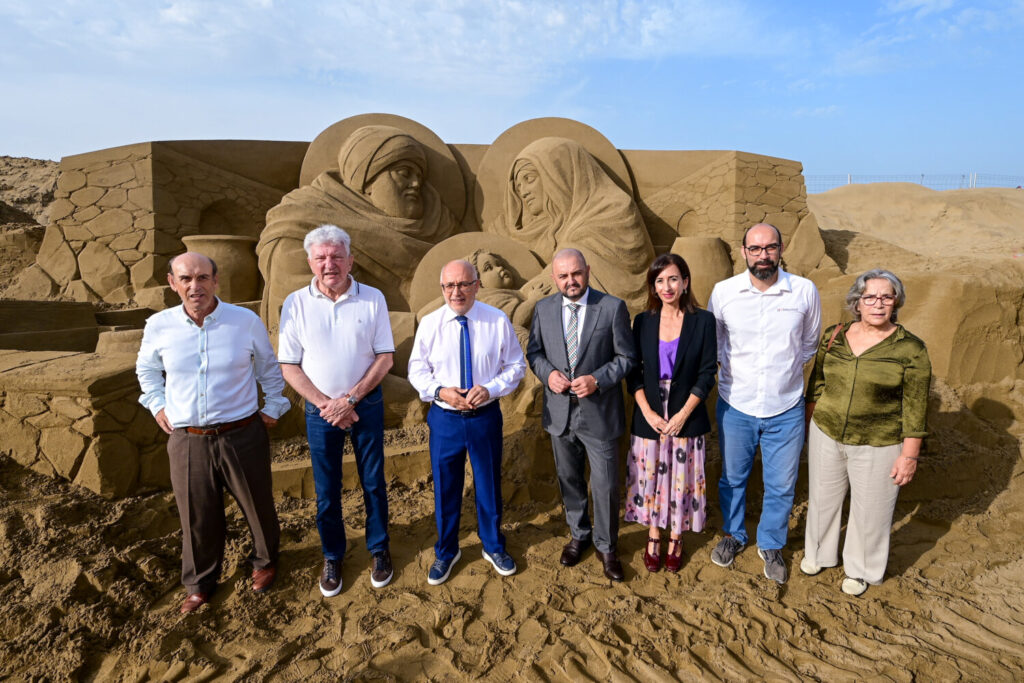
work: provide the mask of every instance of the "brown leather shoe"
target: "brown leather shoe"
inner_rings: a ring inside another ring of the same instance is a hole
[[[596,553],[602,562],[604,575],[609,579],[613,581],[620,582],[624,580],[624,575],[622,566],[615,552],[603,553],[597,550]]]
[[[560,557],[560,563],[565,566],[570,567],[574,566],[579,563],[583,552],[591,545],[591,541],[573,538],[565,545]]]
[[[180,609],[180,614],[187,614],[199,609],[202,605],[207,603],[209,599],[208,595],[204,593],[194,593],[188,595],[184,601]]]
[[[254,569],[252,573],[252,590],[261,593],[267,591],[274,582],[276,575],[276,567],[272,565],[263,569]]]

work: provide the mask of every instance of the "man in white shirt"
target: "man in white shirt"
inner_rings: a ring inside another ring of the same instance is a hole
[[[309,285],[288,295],[281,309],[278,354],[284,378],[305,400],[305,417],[317,498],[317,522],[324,558],[319,587],[325,598],[337,595],[342,589],[341,566],[347,546],[341,503],[343,450],[346,436],[351,437],[366,510],[366,545],[373,559],[370,583],[377,588],[387,585],[394,574],[389,550],[387,489],[384,473],[382,380],[393,365],[394,344],[385,298],[379,290],[354,280],[350,274],[354,262],[349,234],[334,225],[323,225],[309,232],[303,242],[313,276]]]
[[[500,530],[502,511],[501,485],[502,419],[498,398],[513,392],[525,374],[525,359],[509,318],[500,310],[475,300],[480,286],[476,269],[465,260],[449,262],[442,270],[440,282],[446,304],[423,318],[417,330],[409,363],[408,378],[423,400],[432,402],[427,419],[430,430],[429,444],[434,482],[436,524],[438,529],[435,558],[427,576],[430,586],[445,582],[461,556],[458,537],[467,450],[473,471],[479,535],[483,546],[483,555],[502,576],[515,574],[516,564],[506,550],[505,539]]]
[[[803,366],[815,356],[821,327],[819,295],[812,282],[779,269],[783,248],[781,234],[773,225],[756,224],[745,233],[742,250],[749,270],[716,284],[707,305],[717,321],[719,372],[719,394],[717,417],[722,465],[719,492],[725,536],[712,552],[712,562],[727,568],[749,540],[744,524],[746,488],[758,445],[761,449],[764,490],[762,511],[757,532],[758,555],[763,559],[765,576],[782,584],[788,579],[788,572],[780,550],[785,546],[801,450],[804,439]]]
[[[171,479],[183,531],[182,580],[188,593],[180,612],[189,613],[206,603],[217,586],[225,542],[223,488],[228,488],[245,516],[253,537],[253,591],[265,592],[275,580],[280,532],[272,494],[269,442],[266,426],[273,426],[291,405],[282,395],[284,383],[266,331],[258,316],[246,309],[220,301],[213,295],[217,285],[216,263],[199,253],[185,253],[170,260],[168,282],[183,304],[157,313],[147,320],[137,362],[137,374],[142,391],[140,402],[153,413],[160,427],[169,434],[168,449]],[[259,412],[257,381],[264,391],[264,408]]]

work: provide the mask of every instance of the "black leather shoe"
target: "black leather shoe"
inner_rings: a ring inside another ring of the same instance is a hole
[[[591,545],[591,541],[578,539],[573,538],[565,545],[560,557],[560,563],[565,566],[570,567],[574,566],[578,564],[584,551]]]
[[[622,566],[615,552],[603,553],[597,550],[596,553],[602,562],[604,575],[610,580],[620,582],[624,580],[624,575]]]

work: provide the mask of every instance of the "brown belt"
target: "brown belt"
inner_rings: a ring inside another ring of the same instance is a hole
[[[209,436],[219,435],[224,433],[247,425],[257,419],[259,413],[257,412],[250,416],[237,421],[224,423],[217,425],[206,427],[185,427],[185,430],[190,434]]]

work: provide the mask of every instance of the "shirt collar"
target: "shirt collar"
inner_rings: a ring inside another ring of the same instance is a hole
[[[217,321],[221,312],[224,308],[223,303],[219,298],[215,296],[217,304],[212,311],[205,316],[203,323],[205,327],[206,321]],[[195,326],[199,327],[195,322],[185,311],[184,304],[182,304],[177,307],[179,310],[179,315],[182,320]]]
[[[312,277],[309,287],[309,293],[315,298],[322,298],[332,303],[336,303],[347,300],[349,298],[358,298],[360,291],[360,284],[350,275],[348,276],[349,282],[349,289],[336,300],[331,299],[320,291],[316,284],[316,277]]]
[[[588,287],[583,294],[577,301],[573,301],[562,295],[562,308],[566,307],[572,304],[577,304],[581,306],[587,306],[588,304],[590,289]]]
[[[768,294],[778,292],[793,292],[792,287],[791,276],[779,266],[778,272],[778,279],[768,289],[763,292],[759,292],[751,281],[751,274],[748,268],[741,274],[739,291],[756,291],[763,294]]]
[[[446,323],[456,319],[459,314],[458,314],[446,303],[443,308],[442,322]],[[476,321],[478,318],[478,302],[474,301],[474,305],[464,314],[467,319]]]

